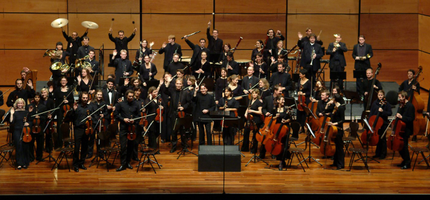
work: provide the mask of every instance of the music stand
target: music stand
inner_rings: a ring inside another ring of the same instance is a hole
[[[316,137],[311,128],[309,124],[307,122],[306,125],[308,129],[308,134],[307,138],[309,145],[309,156],[307,157],[303,160],[298,163],[301,164],[301,163],[307,161],[305,160],[309,159],[309,164],[313,160],[322,166],[324,166],[316,160],[316,159],[311,156],[311,141],[312,143],[311,135],[313,138],[317,138]]]
[[[346,98],[349,99],[350,99],[350,108],[351,106],[350,113],[350,119],[352,122],[352,104],[355,103],[361,103],[362,101],[361,102],[360,97],[358,93],[358,92],[351,91],[347,90],[344,90],[343,92]],[[353,101],[356,100],[358,101]]]
[[[311,111],[313,110],[309,110],[311,109],[307,107],[303,107],[305,111],[307,114],[307,116],[308,120],[311,116],[315,119],[317,119],[316,115]],[[310,144],[314,145],[315,147],[319,148],[318,144],[317,146],[313,141],[310,141]],[[300,145],[308,141],[304,141],[298,144],[299,145]],[[310,128],[309,126],[308,129]]]
[[[189,150],[188,149],[188,143],[187,145],[188,139],[186,131],[187,130],[192,130],[192,123],[191,125],[192,120],[192,116],[188,115],[187,115],[183,118],[176,117],[175,124],[173,128],[173,132],[181,131],[180,130],[181,127],[184,131],[183,135],[181,135],[181,143],[183,147],[181,151],[177,153],[180,155],[176,158],[179,159],[181,155],[186,155],[184,154],[188,152],[196,156],[198,155],[194,153]]]
[[[346,79],[346,72],[342,71],[343,72],[330,72],[330,87],[332,90],[333,86],[333,82],[336,81],[336,82],[340,80],[342,80],[342,81]],[[332,93],[332,91],[329,92]],[[340,85],[339,87],[341,87]],[[346,89],[346,86],[345,87]]]

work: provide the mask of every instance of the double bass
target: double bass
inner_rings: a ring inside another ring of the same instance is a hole
[[[414,136],[425,133],[426,122],[423,116],[423,112],[425,105],[425,104],[421,97],[419,93],[415,90],[411,96],[409,97],[409,101],[414,105],[415,109],[415,118],[413,124],[414,128],[413,130],[413,134]],[[418,83],[417,79],[422,72],[422,66],[417,67],[419,70],[413,79],[413,86],[416,86]],[[412,89],[412,85],[409,89],[410,90]]]
[[[370,112],[370,108],[373,102],[376,100],[377,96],[377,95],[373,94],[375,93],[374,86],[376,81],[376,77],[379,73],[380,70],[382,66],[381,63],[378,63],[378,66],[376,70],[372,81],[371,88],[371,89],[366,98],[367,100],[366,106],[364,111],[362,113],[361,119],[362,119],[368,118]]]
[[[369,119],[369,124],[372,124],[372,128],[373,132],[372,134],[370,130],[365,130],[361,136],[361,140],[363,144],[367,144],[367,141],[369,141],[369,146],[375,146],[377,145],[379,141],[379,137],[378,132],[379,130],[382,126],[384,122],[384,121],[380,116],[381,111],[380,113],[378,110],[377,115],[372,115]],[[383,108],[383,107],[386,103],[385,97],[384,99],[380,101],[380,107],[378,108]]]

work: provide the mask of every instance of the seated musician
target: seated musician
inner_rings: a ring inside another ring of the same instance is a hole
[[[197,90],[197,87],[194,93],[193,100],[196,104],[195,108],[196,110],[195,114],[196,113],[193,117],[198,120],[199,138],[199,145],[205,145],[205,134],[207,137],[207,145],[212,145],[212,141],[211,122],[207,120],[201,119],[204,118],[209,118],[209,112],[215,110],[215,103],[214,98],[212,95],[208,94],[207,89],[204,82],[203,82]]]
[[[74,143],[73,164],[73,168],[75,172],[79,172],[79,168],[84,170],[88,169],[84,165],[85,160],[88,153],[89,137],[93,132],[87,134],[85,133],[88,126],[93,127],[94,121],[90,119],[93,117],[88,115],[95,111],[93,106],[89,104],[89,94],[85,91],[80,94],[79,102],[79,106],[76,102],[73,107],[74,113],[74,121],[73,119],[74,127]],[[86,127],[87,122],[92,122],[87,125]],[[84,119],[88,116],[88,117],[85,121]]]
[[[17,79],[15,82],[15,90],[10,93],[7,100],[6,104],[8,107],[12,107],[15,102],[18,98],[22,98],[26,103],[29,98],[33,98],[35,94],[35,90],[33,88],[33,84],[30,80],[27,84],[28,87],[25,89],[23,89],[23,82],[21,79]]]
[[[225,88],[228,86],[227,75],[227,70],[225,68],[221,68],[221,76],[216,80],[215,85],[215,100],[217,101],[221,98]]]
[[[297,119],[301,126],[301,130],[300,133],[304,133],[305,131],[305,124],[307,116],[305,108],[308,104],[310,101],[311,84],[310,80],[306,77],[307,70],[305,69],[301,69],[299,73],[299,76],[300,80],[297,84],[297,88],[298,92],[297,93],[299,98],[298,105],[299,108],[297,114]],[[292,137],[298,138],[298,133],[297,135],[293,135]],[[303,102],[301,98],[304,96]]]
[[[385,93],[383,90],[379,90],[378,93],[378,100],[373,102],[372,106],[370,111],[369,118],[375,115],[379,114],[380,120],[383,120],[383,124],[379,130],[378,131],[379,138],[375,152],[374,158],[384,159],[386,157],[387,153],[387,144],[386,137],[385,133],[381,139],[381,137],[387,127],[389,123],[388,117],[392,115],[391,105],[390,104],[385,98]],[[374,124],[368,124],[371,126]]]
[[[190,113],[189,109],[190,111],[191,96],[189,93],[189,91],[183,90],[183,79],[176,79],[175,84],[175,88],[174,90],[170,90],[168,91],[171,98],[169,110],[169,119],[170,125],[168,125],[168,128],[173,129],[172,134],[172,147],[170,151],[172,153],[176,151],[177,143],[177,136],[178,132],[180,133],[181,137],[181,143],[183,148],[185,148],[186,139],[184,138],[185,134],[185,130],[184,130],[183,126],[177,129],[179,131],[174,131],[175,128],[176,130],[175,123],[177,118],[179,117],[178,114],[179,111],[186,113],[188,116]]]
[[[364,79],[363,82],[363,89],[361,92],[361,93],[364,97],[364,103],[365,107],[368,104],[368,101],[372,101],[368,99],[370,97],[370,93],[372,90],[373,87],[373,93],[374,92],[373,96],[375,97],[378,90],[382,90],[382,86],[380,82],[376,78],[375,83],[373,86],[372,84],[374,77],[373,69],[372,68],[368,68],[366,71],[366,73],[367,79]],[[374,102],[371,102],[369,103],[370,104]]]
[[[254,66],[251,62],[250,65],[247,69],[247,76],[243,77],[241,86],[245,94],[249,94],[252,87],[253,88],[257,88],[256,84],[258,84],[259,80],[254,74]]]
[[[262,111],[265,117],[272,115],[273,111],[276,107],[276,99],[278,96],[282,96],[282,87],[278,85],[274,85],[273,90],[274,88],[274,90],[273,94],[263,99],[263,104]],[[259,157],[264,160],[266,151],[264,144],[261,144]]]
[[[37,161],[41,161],[43,156],[44,138],[44,134],[42,131],[45,127],[46,123],[47,113],[41,115],[37,115],[37,113],[39,113],[43,112],[47,110],[47,107],[42,103],[41,102],[41,95],[40,93],[36,93],[34,99],[34,101],[28,106],[32,108],[33,109],[29,109],[30,113],[28,119],[33,122],[32,124],[32,129],[31,133],[32,137],[32,141],[29,145],[30,155],[29,153],[30,159],[30,161],[34,161],[35,157]],[[34,124],[35,121],[39,121],[38,125],[40,128],[40,130],[36,130],[35,123]],[[36,157],[34,155],[34,142],[36,142],[37,149],[36,150]]]
[[[168,72],[172,75],[176,74],[177,70],[180,69],[184,69],[184,65],[180,62],[179,61],[180,56],[179,54],[175,54],[174,53],[172,62],[168,65],[167,72]]]
[[[11,127],[13,127],[12,140],[15,147],[15,156],[17,168],[19,170],[22,168],[27,169],[30,163],[29,152],[29,144],[22,141],[22,136],[24,126],[31,126],[31,121],[25,120],[29,112],[26,108],[26,104],[23,98],[18,98],[13,104],[13,106],[10,111],[10,119]]]
[[[261,54],[263,60],[263,55],[264,51],[263,48],[264,50],[263,41],[261,40],[257,40],[256,43],[255,47],[257,48],[253,49],[251,56],[251,60],[252,62],[256,62],[256,58],[257,54]]]
[[[255,62],[252,62],[254,67],[254,75],[255,77],[264,78],[269,77],[268,74],[268,67],[266,63],[265,63],[263,59],[263,55],[262,54],[258,54],[257,53]]]
[[[230,117],[237,117],[237,110],[239,107],[239,102],[234,99],[232,90],[230,88],[226,88],[224,92],[225,96],[218,101],[218,105],[217,105],[219,110],[230,111]],[[235,127],[231,126],[224,126],[223,131],[223,140],[225,145],[233,145],[234,139]],[[226,122],[221,121],[221,124],[225,124]]]
[[[229,43],[225,43],[224,45],[223,43],[223,51],[221,52],[219,60],[220,60],[220,64],[228,62],[227,60],[227,56],[230,51],[231,51],[231,45]],[[233,55],[233,59],[234,61],[234,57]]]
[[[232,96],[236,98],[236,100],[240,99],[244,91],[243,90],[242,86],[238,84],[239,78],[239,76],[237,75],[232,75],[227,79],[228,83],[229,81],[228,88],[230,88],[232,92]]]
[[[288,62],[287,64],[284,58],[286,57],[282,56],[278,56],[277,60],[273,57],[271,57],[271,63],[269,67],[269,70],[268,71],[272,74],[277,72],[278,71],[278,67],[277,69],[279,63],[284,64],[286,66],[288,66]],[[268,74],[269,75],[268,77],[272,76],[269,74]]]
[[[319,117],[323,117],[325,115],[326,111],[326,106],[329,100],[329,98],[330,92],[327,90],[322,90],[321,93],[320,100],[318,102],[316,114]]]
[[[249,123],[254,123],[255,127],[250,127],[250,125],[245,126],[244,132],[243,143],[241,150],[242,151],[249,151],[249,136],[251,129],[249,128],[257,128],[253,130],[252,142],[251,147],[251,153],[256,153],[258,148],[258,142],[256,139],[256,135],[259,130],[260,126],[261,128],[263,124],[262,118],[263,112],[262,110],[263,106],[263,102],[260,98],[260,90],[256,89],[252,89],[251,92],[252,96],[251,94],[252,99],[249,102],[248,108],[247,109],[245,113],[245,118],[252,116],[254,121]]]
[[[311,98],[310,96],[310,100],[313,102],[319,102],[317,101],[321,100],[321,94],[323,90],[327,90],[326,89],[322,84],[321,81],[317,81],[314,88],[313,89],[313,94]]]
[[[211,67],[209,62],[207,59],[207,52],[203,52],[205,51],[201,52],[201,60],[197,61],[195,67],[192,69],[194,73],[192,74],[199,79],[205,77],[207,78],[212,77],[211,71]]]
[[[413,69],[409,69],[407,72],[407,77],[408,79],[403,82],[402,83],[399,87],[399,92],[401,91],[405,91],[408,93],[408,97],[410,97],[412,96],[414,91],[418,92],[419,95],[420,93],[420,84],[415,78],[415,72]]]
[[[292,86],[292,81],[291,77],[289,73],[285,71],[285,65],[280,63],[278,63],[277,69],[279,70],[275,73],[273,73],[269,81],[271,88],[272,92],[274,90],[274,86],[276,85],[280,86],[280,88],[285,97],[289,97],[289,91],[291,90]]]
[[[271,95],[270,86],[270,85],[266,78],[263,78],[259,80],[259,88],[260,94],[262,101],[266,97]]]
[[[334,94],[339,94],[342,98],[342,100],[340,102],[341,104],[345,104],[345,100],[343,98],[344,96],[341,92],[340,88],[338,87],[340,86],[335,85],[337,86],[333,87],[332,93],[332,97]]]
[[[328,126],[336,126],[338,131],[335,137],[335,149],[336,147],[335,153],[333,157],[333,162],[332,166],[337,168],[337,170],[344,168],[344,160],[345,154],[343,148],[344,143],[343,142],[342,138],[344,133],[343,128],[343,124],[345,120],[345,106],[340,104],[340,102],[342,98],[339,94],[335,94],[333,98],[327,103],[326,107],[327,115],[331,115],[331,120],[332,121],[328,122]]]
[[[233,54],[232,52],[228,52],[227,55],[227,61],[225,62],[223,62],[222,67],[227,69],[227,76],[235,75],[239,75],[239,66],[237,62],[233,59]]]
[[[291,112],[289,112],[285,106],[285,97],[279,95],[276,99],[276,103],[277,105],[275,114],[273,118],[276,120],[276,124],[282,123],[284,125],[290,126],[291,116]],[[286,159],[290,159],[289,145],[289,131],[285,136],[281,138],[281,142],[283,145],[282,152],[276,156],[276,160],[280,160],[280,163],[278,167],[281,172],[285,166],[286,167],[287,166],[285,160]],[[272,130],[276,132],[278,130]]]
[[[414,129],[413,123],[415,119],[415,108],[413,104],[409,101],[408,102],[408,97],[407,92],[403,91],[402,91],[398,93],[398,97],[400,104],[399,110],[397,114],[396,113],[396,117],[406,124],[404,128],[404,133],[399,135],[403,138],[404,146],[399,152],[403,160],[400,164],[396,166],[401,167],[401,169],[409,169],[410,167],[411,161],[409,153],[409,148],[408,144],[409,136],[414,134],[413,133],[413,129]]]
[[[120,151],[121,165],[116,171],[121,171],[127,169],[125,168],[134,169],[130,164],[132,154],[134,145],[134,141],[127,138],[129,126],[137,125],[138,120],[134,121],[133,118],[139,116],[140,112],[140,106],[137,102],[134,97],[134,93],[132,90],[128,90],[125,95],[126,100],[116,104],[115,113],[114,115],[120,123],[120,132],[119,136],[121,149]]]

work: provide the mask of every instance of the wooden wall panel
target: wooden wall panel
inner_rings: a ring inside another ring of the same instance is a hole
[[[321,2],[316,3],[316,1],[312,0],[288,0],[288,12],[289,14],[318,13],[341,13],[358,14],[359,8],[359,4],[357,0],[326,0],[322,1],[325,3],[319,3]]]
[[[419,62],[417,66],[422,66],[423,68],[423,72],[420,78],[427,77],[420,82],[421,87],[428,89],[430,89],[430,79],[428,77],[430,77],[430,55],[429,53],[419,52]]]
[[[68,12],[75,13],[83,13],[81,12],[90,13],[139,13],[140,8],[138,0],[124,0],[120,1],[112,0],[93,0],[89,1],[85,0],[75,0],[71,1],[68,1]],[[111,18],[108,14],[107,18]]]
[[[142,2],[142,13],[208,13],[212,14],[213,10],[213,0],[186,0],[164,1],[155,1],[141,0]]]
[[[1,1],[0,4],[0,9],[1,7],[3,12],[30,12],[35,13],[33,12],[54,13],[63,13],[67,12],[67,0],[39,0],[35,1],[21,0],[16,0],[12,1]]]
[[[128,15],[130,14],[110,14],[109,16],[105,14],[69,14],[69,19],[68,32],[70,36],[72,31],[78,31],[79,36],[85,33],[86,28],[81,25],[82,21],[93,21],[99,25],[99,29],[89,29],[88,36],[90,39],[90,46],[97,48],[104,44],[105,49],[112,49],[115,47],[113,42],[110,41],[108,35],[112,20],[110,19],[115,18],[112,35],[115,37],[118,35],[118,30],[123,30],[127,38],[132,34],[135,26],[138,30],[135,37],[129,44],[128,49],[135,49],[139,48],[139,42],[140,36],[139,29],[140,25],[139,14]],[[135,21],[135,25],[132,24],[132,21]]]
[[[376,1],[372,0],[361,0],[361,7],[362,5],[361,12],[364,13],[416,13],[418,12],[419,0],[380,0]]]
[[[430,15],[430,1],[426,0],[419,0],[419,4],[418,13],[426,15]]]
[[[13,49],[43,49],[54,48],[57,41],[65,41],[61,33],[61,29],[56,29],[51,27],[51,22],[56,19],[60,17],[66,17],[66,15],[50,14],[3,14],[0,20],[0,27],[9,27],[2,30],[4,31],[0,31],[0,38],[5,38],[0,41],[0,48]]]
[[[334,38],[333,34],[337,33],[342,35],[342,41],[346,43],[348,49],[352,49],[353,45],[357,43],[358,33],[357,35],[358,29],[357,25],[358,21],[358,15],[288,15],[288,36],[287,34],[288,47],[293,46],[297,43],[298,39],[298,32],[300,32],[304,35],[307,27],[312,28],[314,34],[318,35],[321,30],[322,30],[320,37],[323,42],[323,46],[328,47],[329,43],[334,42]]]
[[[373,49],[418,49],[418,14],[362,14],[360,21],[361,32],[366,38],[366,42],[372,45]]]
[[[256,1],[238,0],[234,1],[226,0],[216,0],[215,3],[215,13],[275,13],[273,14],[280,13],[286,13],[286,0],[274,0]]]
[[[221,14],[215,16],[216,23],[216,27],[219,31],[219,37],[223,39],[224,43],[230,43],[231,46],[234,47],[239,39],[239,37],[244,37],[240,44],[239,49],[254,49],[256,40],[263,40],[263,43],[266,38],[266,33],[268,29],[280,30],[285,37],[285,33],[286,15],[281,14],[269,15],[236,14]],[[250,57],[250,53],[248,57]]]
[[[399,84],[407,78],[407,70],[411,68],[415,70],[418,66],[418,51],[414,50],[408,50],[404,51],[400,50],[374,50],[374,56],[371,60],[371,65],[374,69],[378,63],[382,63],[382,67],[380,75],[378,75],[378,80],[383,81],[394,81]]]
[[[419,20],[419,32],[418,36],[419,40],[419,50],[425,51],[426,52],[430,52],[430,37],[429,39],[428,34],[430,31],[430,16],[420,15],[418,16]]]

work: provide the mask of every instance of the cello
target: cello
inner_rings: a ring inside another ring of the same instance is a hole
[[[396,117],[396,118],[392,127],[392,131],[391,135],[387,138],[387,148],[393,151],[399,151],[403,149],[404,143],[403,137],[400,136],[404,133],[406,125],[403,121]],[[403,102],[401,102],[397,111],[398,114],[399,112],[401,107],[402,107],[406,104]]]
[[[265,141],[265,145],[266,151],[272,153],[270,154],[276,156],[279,155],[281,153],[283,148],[284,144],[281,142],[283,137],[287,135],[289,132],[289,127],[283,123],[282,122],[280,123],[275,123],[273,126],[272,131],[277,133],[275,135],[271,135],[273,136]],[[290,112],[290,109],[288,109],[286,113],[288,116]]]
[[[369,119],[369,124],[372,124],[372,128],[373,132],[372,134],[370,130],[365,130],[361,136],[361,140],[363,144],[367,144],[367,141],[369,141],[369,146],[376,146],[379,141],[379,137],[378,132],[379,130],[382,126],[384,122],[384,120],[380,117],[380,113],[382,113],[378,111],[377,115],[372,115]],[[378,108],[383,108],[383,107],[386,103],[385,97],[384,99],[380,101],[380,107]]]
[[[331,143],[335,138],[338,132],[338,130],[337,126],[336,126],[330,125],[332,126],[327,126],[326,132],[325,132],[323,140],[321,141],[320,150],[320,151],[323,155],[324,156],[332,156],[335,154],[335,150],[337,149],[333,148],[333,147]],[[339,106],[335,105],[333,111],[332,110],[331,115],[332,117],[336,112]],[[330,116],[330,120],[331,122],[331,118]]]
[[[421,97],[419,93],[415,90],[411,96],[409,97],[409,101],[414,105],[415,109],[415,118],[413,124],[414,128],[413,130],[413,134],[414,136],[425,133],[426,122],[423,116],[423,112],[425,105],[425,104]],[[418,83],[417,79],[422,72],[422,66],[417,67],[419,70],[413,79],[413,86],[416,86]],[[411,87],[408,91],[412,89],[412,85]]]
[[[315,144],[319,146],[321,145],[322,141],[325,136],[325,134],[327,131],[329,127],[327,122],[331,121],[331,117],[327,117],[329,116],[326,114],[324,114],[324,117],[320,118],[319,117],[319,121],[321,125],[319,128],[319,129],[315,134],[315,138],[312,139]]]

